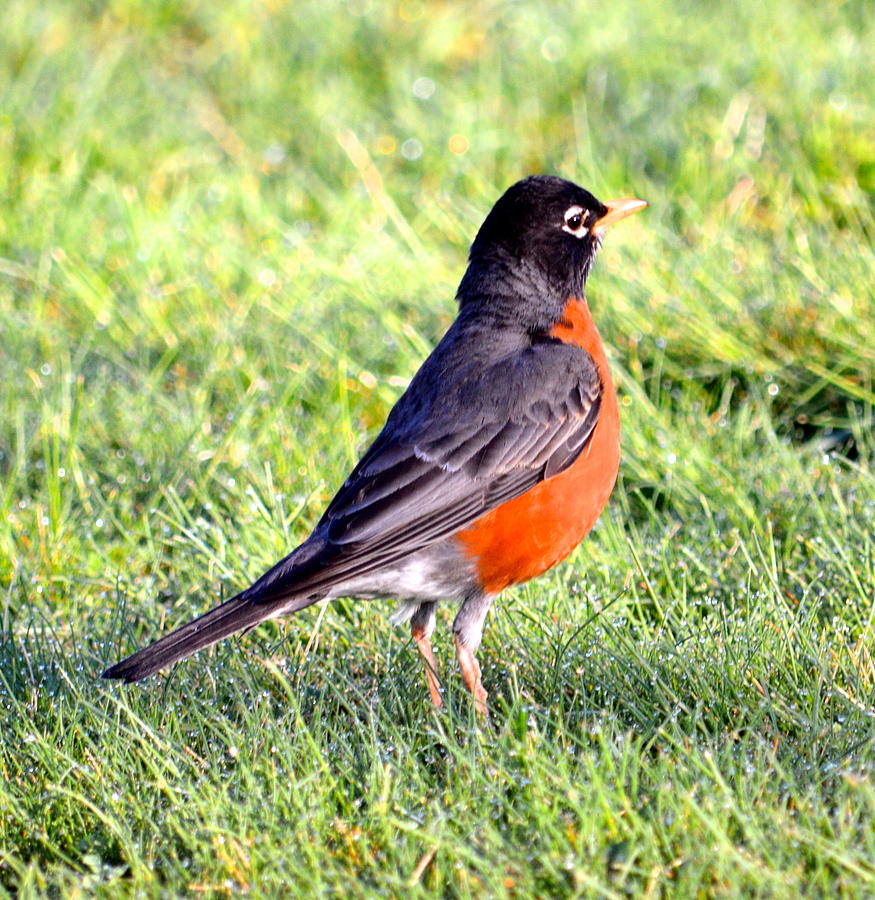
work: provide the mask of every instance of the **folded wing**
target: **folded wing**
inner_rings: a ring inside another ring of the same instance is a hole
[[[340,489],[314,531],[313,540],[324,541],[321,551],[303,566],[291,557],[281,561],[245,593],[251,599],[294,593],[317,593],[395,562],[464,529],[485,513],[567,468],[585,448],[598,420],[602,389],[594,363],[584,349],[556,341],[546,341],[525,347],[447,388],[414,382],[394,409],[382,432]],[[439,398],[425,408],[421,396]],[[424,369],[419,376],[434,377],[434,372]]]

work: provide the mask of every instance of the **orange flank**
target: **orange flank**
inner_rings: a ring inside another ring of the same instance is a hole
[[[568,300],[563,317],[551,330],[551,336],[584,348],[595,362],[603,389],[598,420],[590,440],[576,461],[565,471],[540,483],[525,493],[485,514],[457,536],[467,554],[476,560],[479,578],[487,593],[496,594],[508,586],[524,582],[542,573],[569,555],[592,528],[605,506],[614,486],[619,466],[620,433],[618,404],[602,343],[590,314],[586,298]]]

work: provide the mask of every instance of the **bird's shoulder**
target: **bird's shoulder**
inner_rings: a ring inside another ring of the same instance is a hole
[[[507,422],[548,424],[552,416],[565,416],[570,409],[579,411],[594,402],[601,388],[598,371],[594,360],[584,348],[555,338],[547,331],[533,332],[503,323],[500,328],[488,321],[461,321],[457,320],[418,371],[388,417],[383,436],[397,442],[413,444],[489,423]]]

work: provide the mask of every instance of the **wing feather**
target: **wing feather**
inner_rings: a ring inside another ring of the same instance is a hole
[[[317,592],[384,567],[461,530],[492,509],[569,467],[587,444],[598,420],[602,388],[593,360],[583,349],[557,341],[525,345],[485,368],[480,360],[470,367],[471,376],[445,384],[446,362],[431,372],[428,361],[394,409],[383,430],[331,502],[313,535],[323,546],[311,564],[287,568],[271,580],[271,595],[278,591]]]

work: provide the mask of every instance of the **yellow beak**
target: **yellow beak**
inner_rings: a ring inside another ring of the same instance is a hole
[[[607,212],[592,225],[591,232],[601,234],[609,226],[623,219],[640,211],[648,205],[646,201],[634,198],[623,198],[606,202]]]

